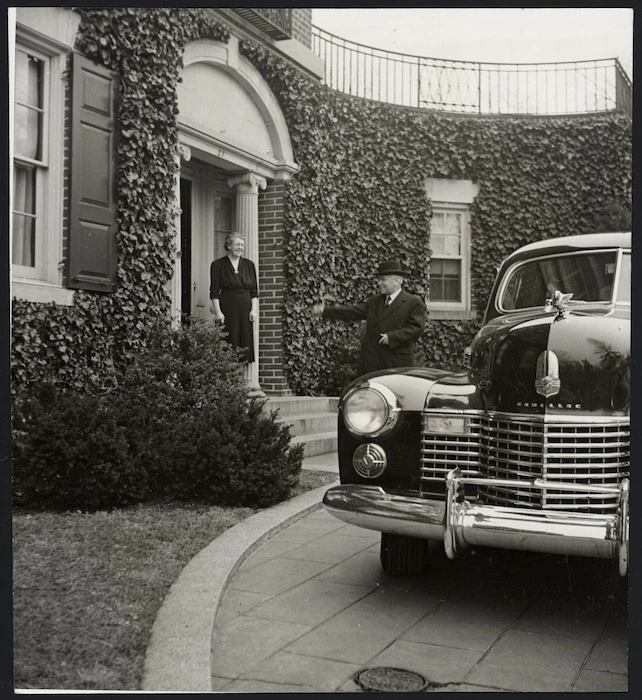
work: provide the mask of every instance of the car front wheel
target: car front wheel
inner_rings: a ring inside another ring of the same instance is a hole
[[[381,536],[380,558],[382,566],[386,574],[396,577],[407,577],[420,575],[428,571],[429,561],[429,541],[401,535],[383,532]]]

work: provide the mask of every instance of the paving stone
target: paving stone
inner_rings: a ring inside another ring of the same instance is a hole
[[[288,646],[287,651],[324,658],[341,660],[352,663],[363,664],[380,652],[396,639],[402,632],[413,624],[426,613],[426,609],[437,604],[437,600],[424,595],[422,600],[417,592],[403,595],[397,590],[386,596],[385,592],[377,590],[306,634]]]
[[[227,589],[224,594],[222,601],[216,614],[215,625],[220,626],[225,624],[235,617],[245,613],[271,597],[269,594],[256,593],[231,589]]]
[[[323,520],[329,522],[336,522],[340,525],[343,523],[333,516],[323,507],[321,507],[313,512],[306,516],[306,520]]]
[[[297,623],[313,626],[323,622],[372,592],[373,587],[359,586],[322,580],[315,578],[287,591],[260,604],[251,611],[251,616]]]
[[[479,684],[500,687],[506,692],[510,691],[542,693],[565,693],[570,691],[573,679],[577,672],[576,667],[555,672],[541,666],[528,666],[515,668],[502,664],[497,665],[489,662],[483,662],[479,667],[473,670],[467,679],[472,685]]]
[[[598,640],[587,661],[585,668],[596,671],[604,671],[616,674],[628,674],[628,633],[626,627],[617,626],[609,626]]]
[[[314,692],[333,692],[352,678],[359,669],[359,665],[301,655],[283,651],[275,654],[244,674],[241,678],[268,682],[311,687]]]
[[[330,565],[325,563],[283,558],[276,558],[248,570],[241,570],[232,580],[229,585],[231,589],[276,595],[295,586],[327,569]]]
[[[511,605],[504,605],[480,599],[475,596],[470,601],[448,600],[440,605],[403,634],[401,639],[411,641],[463,649],[486,651],[517,618],[522,609]]]
[[[376,590],[370,595],[357,603],[354,608],[362,611],[363,615],[380,615],[393,618],[411,613],[419,619],[433,610],[439,605],[443,603],[443,599],[439,593],[434,591],[430,581],[424,577],[408,578],[391,578],[387,577],[377,585]]]
[[[575,692],[628,692],[628,680],[627,675],[602,671],[598,671],[585,668],[581,673],[572,690]]]
[[[311,628],[304,625],[240,616],[214,631],[212,649],[212,660],[211,671],[212,675],[234,678],[279,650]]]
[[[320,577],[329,580],[357,585],[375,585],[389,578],[382,570],[379,558],[374,552],[362,551],[332,567],[328,567]]]
[[[285,528],[271,539],[273,539],[278,542],[289,542],[300,543],[309,542],[317,539],[326,533],[342,529],[342,523],[334,518],[332,521],[320,520],[309,522],[305,518]]]
[[[583,638],[561,637],[531,633],[518,630],[508,630],[490,650],[466,680],[468,683],[502,688],[526,692],[565,692],[570,690],[571,685],[591,647],[592,642]]]
[[[212,676],[211,681],[211,690],[216,692],[222,690],[231,683],[234,682],[234,678],[229,678],[218,676]]]
[[[609,611],[603,609],[591,610],[578,605],[576,601],[565,595],[550,601],[549,596],[542,597],[535,601],[524,614],[515,624],[514,629],[543,634],[548,634],[558,636],[579,637],[596,640],[604,627],[609,615]]]
[[[239,573],[243,571],[248,571],[259,565],[284,555],[288,555],[292,550],[296,549],[299,545],[295,543],[287,541],[277,541],[274,537],[265,543],[260,547],[245,560],[239,568]]]
[[[368,548],[368,543],[362,538],[348,536],[332,532],[312,542],[304,544],[288,552],[286,556],[289,558],[299,558],[313,561],[317,561],[331,563],[338,563],[359,552]]]
[[[246,693],[309,693],[314,692],[314,688],[305,686],[295,685],[290,685],[278,683],[272,683],[254,680],[237,680],[225,687],[225,692]]]
[[[428,680],[441,684],[456,684],[462,682],[466,676],[480,659],[484,652],[461,649],[455,649],[446,647],[407,641],[396,641],[368,662],[368,667],[387,666],[402,668],[418,673]]]
[[[343,523],[341,534],[357,537],[362,537],[374,541],[379,542],[381,538],[381,532],[359,527],[349,524]]]

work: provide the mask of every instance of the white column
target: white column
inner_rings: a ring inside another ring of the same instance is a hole
[[[174,160],[176,167],[174,193],[175,197],[174,202],[175,249],[174,272],[171,282],[171,305],[170,312],[173,327],[178,328],[181,323],[180,306],[181,308],[181,257],[182,253],[181,246],[181,217],[182,211],[180,207],[180,178],[181,174],[180,170],[181,160],[188,162],[191,158],[191,150],[183,144],[179,144],[177,151],[174,156]]]
[[[258,277],[259,271],[258,218],[258,198],[259,188],[263,190],[267,187],[266,179],[252,172],[247,172],[228,179],[228,185],[236,190],[236,211],[237,231],[246,238],[246,255],[254,263]],[[254,338],[255,362],[247,364],[246,375],[249,387],[254,392],[263,394],[259,382],[259,342],[258,329],[259,323],[254,323]]]

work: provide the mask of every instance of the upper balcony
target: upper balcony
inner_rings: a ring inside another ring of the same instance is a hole
[[[334,89],[358,97],[416,108],[472,115],[569,115],[612,112],[622,112],[631,117],[633,87],[617,58],[570,62],[513,64],[501,63],[479,63],[449,60],[397,53],[351,42],[312,26],[312,50],[325,62],[325,83]]]
[[[230,8],[237,14],[275,40],[283,40],[292,38],[292,8],[250,8],[240,7],[238,8]]]

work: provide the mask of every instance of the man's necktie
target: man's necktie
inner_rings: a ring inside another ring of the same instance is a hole
[[[388,307],[392,302],[392,300],[390,296],[388,296],[386,297],[385,306]]]

